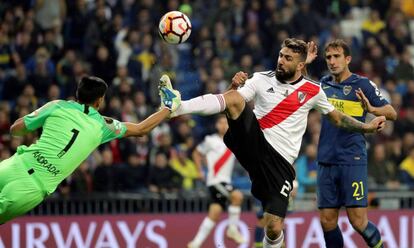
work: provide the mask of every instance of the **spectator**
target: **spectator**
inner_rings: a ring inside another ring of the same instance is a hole
[[[141,159],[137,154],[131,154],[128,158],[126,163],[121,170],[121,179],[122,177],[121,183],[122,191],[127,192],[145,192],[147,187],[148,179],[148,168],[146,164],[146,160]]]
[[[45,31],[43,36],[44,38],[43,46],[47,49],[50,55],[51,59],[55,62],[57,62],[61,55],[61,50],[63,47],[63,42],[58,36],[53,29],[50,29]]]
[[[182,186],[182,176],[169,166],[167,157],[164,153],[160,152],[155,155],[154,164],[150,166],[149,177],[149,190],[156,193],[165,192],[171,192],[178,191]]]
[[[155,162],[155,155],[159,153],[160,152],[164,153],[169,160],[175,156],[175,151],[172,146],[172,138],[170,133],[170,129],[169,125],[165,123],[158,127],[154,129],[155,130],[151,133],[152,135],[151,140],[154,145],[154,146],[150,153],[150,164],[154,164]]]
[[[44,30],[48,29],[53,27],[53,24],[57,21],[61,21],[65,18],[66,14],[66,2],[63,0],[36,0],[35,3],[35,19],[38,25]]]
[[[193,182],[197,179],[201,179],[202,175],[200,175],[196,165],[195,164],[189,157],[188,151],[188,147],[184,144],[181,144],[176,146],[177,153],[177,157],[170,160],[171,167],[182,176],[183,180],[182,187],[185,190],[191,190],[195,188],[195,182]]]
[[[85,67],[84,62],[80,60],[75,60],[72,69],[72,74],[71,72],[70,77],[67,84],[64,86],[63,86],[65,94],[66,97],[75,96],[75,92],[77,85],[77,84],[82,77],[83,76],[87,73],[87,71]]]
[[[406,81],[414,78],[414,67],[412,64],[411,66],[410,60],[411,56],[409,52],[408,51],[401,54],[399,62],[395,69],[394,74],[395,76],[396,74],[396,79],[399,80]]]
[[[83,47],[83,40],[85,36],[88,21],[89,21],[88,11],[86,7],[86,0],[75,0],[74,7],[72,11],[69,8],[69,16],[66,20],[65,24],[67,28],[65,36],[65,41],[68,46],[77,50],[81,50]]]
[[[73,76],[73,69],[74,65],[77,60],[75,51],[71,49],[68,49],[64,54],[63,58],[60,59],[57,64],[56,71],[57,81],[60,86],[60,87],[64,88],[68,85],[70,80]]]
[[[371,9],[369,16],[362,24],[362,25],[361,29],[365,37],[374,36],[376,35],[386,27],[385,23],[382,19],[381,21],[380,15],[378,11],[374,9]]]
[[[2,108],[0,110],[0,146],[4,145],[4,143],[10,139],[9,134],[9,130],[11,125],[9,117],[9,114],[6,109]]]
[[[35,55],[29,59],[26,65],[27,71],[29,75],[29,80],[37,90],[38,96],[41,97],[45,97],[49,85],[55,81],[54,74],[55,76],[55,66],[50,58],[50,54],[45,47],[39,47],[36,51]]]
[[[127,84],[132,86],[134,84],[134,80],[133,78],[129,76],[128,72],[128,68],[125,66],[118,66],[117,70],[117,74],[115,78],[112,81],[112,85],[114,86],[118,86],[122,83],[120,82],[126,82]]]
[[[2,99],[9,100],[15,100],[18,96],[23,90],[25,86],[29,83],[27,76],[26,69],[24,65],[20,63],[20,64],[16,65],[16,71],[15,75],[12,75],[8,77],[5,81],[3,90],[2,95]]]
[[[94,191],[106,193],[110,192],[114,192],[118,191],[119,173],[116,166],[113,162],[112,153],[109,149],[102,150],[102,162],[95,170],[93,176],[93,187]]]
[[[299,157],[295,163],[297,165],[295,166],[298,184],[297,195],[298,198],[302,197],[305,192],[312,192],[314,193],[316,189],[317,169],[316,154],[317,156],[317,146],[314,144],[308,144],[305,149],[305,153]]]
[[[407,185],[412,189],[414,188],[414,148],[411,148],[409,153],[407,157],[404,159],[400,165],[402,182],[403,183]]]
[[[75,195],[89,194],[92,192],[93,188],[93,179],[91,174],[89,170],[89,165],[87,161],[85,161],[81,163],[81,164],[75,171],[71,176],[69,182],[70,192]]]
[[[158,82],[158,81],[163,74],[167,74],[174,81],[176,78],[176,73],[174,70],[173,60],[172,59],[169,52],[167,52],[162,55],[160,59],[159,63],[158,63],[152,67],[149,80],[150,80],[150,84],[148,86],[148,91],[150,99],[150,100],[153,105],[158,104],[158,85],[153,82]],[[142,90],[142,85],[141,87],[137,87]]]
[[[370,185],[369,188],[384,189],[398,189],[400,185],[398,179],[398,171],[397,164],[390,161],[387,155],[385,145],[383,144],[376,144],[372,151],[372,155],[368,157],[372,160],[368,163],[368,177],[369,175],[368,181]]]
[[[242,56],[247,54],[253,57],[252,58],[253,65],[257,65],[261,63],[263,59],[264,55],[264,50],[261,43],[261,40],[258,33],[251,33],[249,34],[248,34],[245,40],[245,44],[241,47],[244,47],[238,51],[238,56],[236,56],[236,59],[238,59]]]
[[[136,91],[133,99],[135,107],[135,112],[137,115],[138,119],[142,120],[149,116],[150,114],[154,112],[154,110],[151,106],[151,105],[147,103],[147,101],[145,93],[141,91]]]
[[[0,80],[2,80],[11,68],[12,68],[15,61],[18,57],[18,55],[16,58],[16,54],[14,54],[11,48],[9,37],[6,32],[5,32],[0,29],[0,58],[1,56],[0,65]]]
[[[409,79],[407,82],[407,91],[403,98],[402,108],[414,108],[414,76],[413,79]]]
[[[301,0],[299,10],[295,14],[292,19],[293,34],[300,37],[302,35],[307,38],[318,34],[322,27],[322,22],[321,18],[318,13],[313,11],[310,7],[310,4],[308,0]]]
[[[384,163],[399,164],[408,156],[414,130],[414,70],[409,49],[413,42],[409,27],[412,1],[342,1],[276,0],[180,1],[174,0],[166,2],[150,0],[140,1],[35,0],[31,1],[0,1],[0,138],[0,158],[7,158],[17,141],[9,138],[7,123],[33,110],[40,102],[60,98],[74,99],[76,86],[80,78],[86,74],[98,74],[112,85],[106,99],[104,115],[128,119],[142,119],[159,106],[157,83],[162,73],[167,73],[182,91],[185,98],[196,93],[219,93],[224,91],[235,72],[241,70],[251,74],[256,71],[275,70],[273,55],[279,52],[281,41],[290,36],[305,37],[318,43],[322,52],[324,43],[333,38],[343,36],[340,21],[358,21],[354,9],[372,9],[370,16],[360,28],[367,35],[364,40],[359,40],[356,32],[346,39],[352,46],[353,62],[350,66],[355,67],[377,84],[385,98],[389,99],[400,115],[395,125],[389,125],[379,137],[371,138],[369,150],[378,161],[373,166]],[[169,161],[177,156],[173,147],[180,143],[187,143],[187,148],[210,131],[211,118],[188,116],[183,123],[182,119],[166,122],[152,132],[150,140],[127,140],[110,144],[113,153],[110,164],[126,162],[130,156],[138,155],[139,164],[148,159],[153,166],[157,153],[163,153]],[[189,41],[180,45],[170,45],[160,39],[154,28],[163,12],[179,9],[188,14],[193,28]],[[317,141],[320,118],[310,113],[308,124],[309,128],[303,143],[304,148]],[[321,77],[325,72],[324,55],[320,53],[315,62],[307,68],[311,77]],[[116,166],[106,167],[98,160],[89,166],[89,171],[107,169],[117,178]],[[381,145],[386,147],[385,160],[381,162],[376,153],[382,150]],[[372,174],[386,175],[382,168],[372,170]],[[19,142],[26,143],[37,138],[35,134]],[[118,190],[116,182],[112,182],[111,191]],[[299,154],[306,156],[306,148]],[[69,191],[69,181],[64,190]]]
[[[96,50],[96,53],[92,61],[92,73],[97,76],[102,78],[106,82],[111,83],[115,75],[115,64],[113,60],[111,57],[109,49],[104,45],[99,45]]]
[[[87,26],[86,31],[84,37],[83,48],[83,52],[86,56],[86,58],[90,58],[93,56],[93,52],[97,50],[97,49],[101,44],[106,47],[110,45],[111,36],[109,36],[109,32],[111,25],[110,21],[109,21],[105,11],[105,6],[99,5],[94,12],[94,18],[91,18],[88,20],[89,22],[81,24]]]
[[[130,99],[126,99],[128,100],[125,100],[123,105],[122,108],[121,116],[121,120],[125,122],[138,122],[138,118],[135,112],[134,106],[134,102]]]
[[[21,33],[17,35],[16,46],[16,51],[18,54],[22,63],[26,63],[31,56],[35,53],[37,44],[36,43],[33,39],[30,33],[26,32],[21,32]]]

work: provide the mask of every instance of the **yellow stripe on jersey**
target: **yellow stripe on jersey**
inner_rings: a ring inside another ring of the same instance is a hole
[[[341,100],[343,99],[328,98],[329,101],[337,110],[342,112],[348,115],[356,117],[362,117],[363,115],[364,110],[362,107],[360,102],[359,101]]]

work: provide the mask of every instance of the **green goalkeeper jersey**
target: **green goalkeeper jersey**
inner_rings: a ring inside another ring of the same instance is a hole
[[[87,158],[89,154],[101,144],[117,138],[123,137],[126,131],[126,126],[122,123],[114,119],[102,116],[92,107],[87,106],[74,101],[57,100],[48,103],[32,113],[24,117],[24,122],[27,129],[31,131],[39,128],[43,129],[40,137],[37,142],[29,146],[18,146],[17,153],[27,168],[34,170],[34,175],[43,185],[45,191],[49,194],[55,191],[60,182],[68,176]]]

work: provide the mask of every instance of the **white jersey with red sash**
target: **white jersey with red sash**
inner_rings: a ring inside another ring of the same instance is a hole
[[[302,77],[291,83],[281,82],[276,79],[274,71],[261,72],[254,73],[252,78],[248,79],[243,87],[238,90],[239,92],[247,102],[254,100],[254,113],[258,121],[266,139],[276,151],[292,164],[297,157],[301,146],[302,138],[307,126],[307,117],[310,110],[314,108],[321,112],[322,114],[326,114],[334,110],[334,107],[329,103],[325,94],[318,83],[306,78]]]
[[[231,176],[235,161],[235,157],[231,151],[227,147],[224,143],[222,138],[217,134],[216,134],[206,136],[203,142],[198,145],[196,149],[205,156],[207,161],[208,166],[207,183],[206,181],[207,186],[214,185],[220,183],[231,183]]]

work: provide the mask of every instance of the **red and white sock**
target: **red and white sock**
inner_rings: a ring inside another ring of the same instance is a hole
[[[176,115],[192,114],[207,115],[211,115],[219,113],[225,110],[226,106],[225,100],[223,94],[205,94],[207,95],[200,96],[186,101],[182,101],[180,107],[175,111]]]

